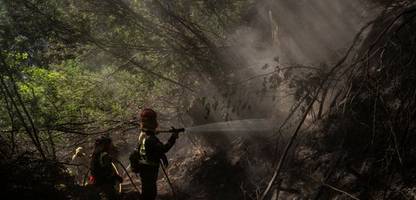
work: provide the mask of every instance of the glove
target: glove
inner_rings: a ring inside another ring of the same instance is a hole
[[[175,133],[172,133],[171,137],[175,139],[175,140],[179,137],[179,133],[177,132],[173,132]]]
[[[179,136],[179,132],[183,132],[185,130],[183,129],[177,129],[173,127],[171,127],[171,131],[172,133],[171,138],[177,139]]]
[[[91,175],[88,177],[88,183],[91,184],[95,184],[95,177]]]

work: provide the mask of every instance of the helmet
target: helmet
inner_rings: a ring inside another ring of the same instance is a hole
[[[158,125],[157,120],[157,113],[153,110],[149,108],[146,108],[141,111],[140,116],[141,128],[144,130],[152,130],[156,129]]]
[[[96,138],[95,144],[98,145],[104,145],[111,144],[112,142],[111,138],[104,136],[101,137],[97,139]]]
[[[149,108],[145,108],[145,110],[144,108],[140,114],[141,121],[150,120],[156,120],[157,116],[157,113],[153,110]]]

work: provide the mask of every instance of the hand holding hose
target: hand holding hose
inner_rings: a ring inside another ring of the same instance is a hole
[[[186,131],[184,130],[186,129],[182,128],[177,129],[172,126],[170,130],[168,131],[172,133],[172,137],[176,139],[179,137],[179,133],[182,132]]]

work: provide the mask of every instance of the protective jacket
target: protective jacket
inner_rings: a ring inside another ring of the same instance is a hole
[[[91,162],[91,174],[94,178],[95,180],[95,184],[99,185],[106,184],[114,185],[118,182],[117,181],[121,182],[120,180],[121,178],[117,173],[114,168],[112,164],[113,160],[111,156],[106,152],[98,152],[93,154]]]
[[[139,143],[138,148],[140,159],[140,164],[149,165],[153,166],[158,167],[161,159],[163,162],[163,164],[167,165],[168,163],[165,153],[169,151],[175,143],[177,137],[171,136],[166,144],[163,144],[153,133],[149,134],[142,132],[139,138]]]
[[[164,165],[167,166],[167,159],[165,153],[171,149],[175,142],[177,137],[176,138],[173,134],[165,145],[156,137],[154,133],[148,133],[142,132],[139,137],[139,143],[138,147],[139,161],[138,170],[142,183],[142,192],[141,199],[146,200],[155,200],[157,193],[157,187],[156,183],[158,175],[159,165],[161,159]]]

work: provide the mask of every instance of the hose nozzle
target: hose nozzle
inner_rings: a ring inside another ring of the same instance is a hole
[[[167,130],[159,130],[158,133],[176,133],[185,132],[185,128],[177,128],[171,127],[171,129]]]
[[[186,131],[185,130],[185,128],[178,128],[170,127],[172,128],[168,131],[172,133],[178,133]]]

